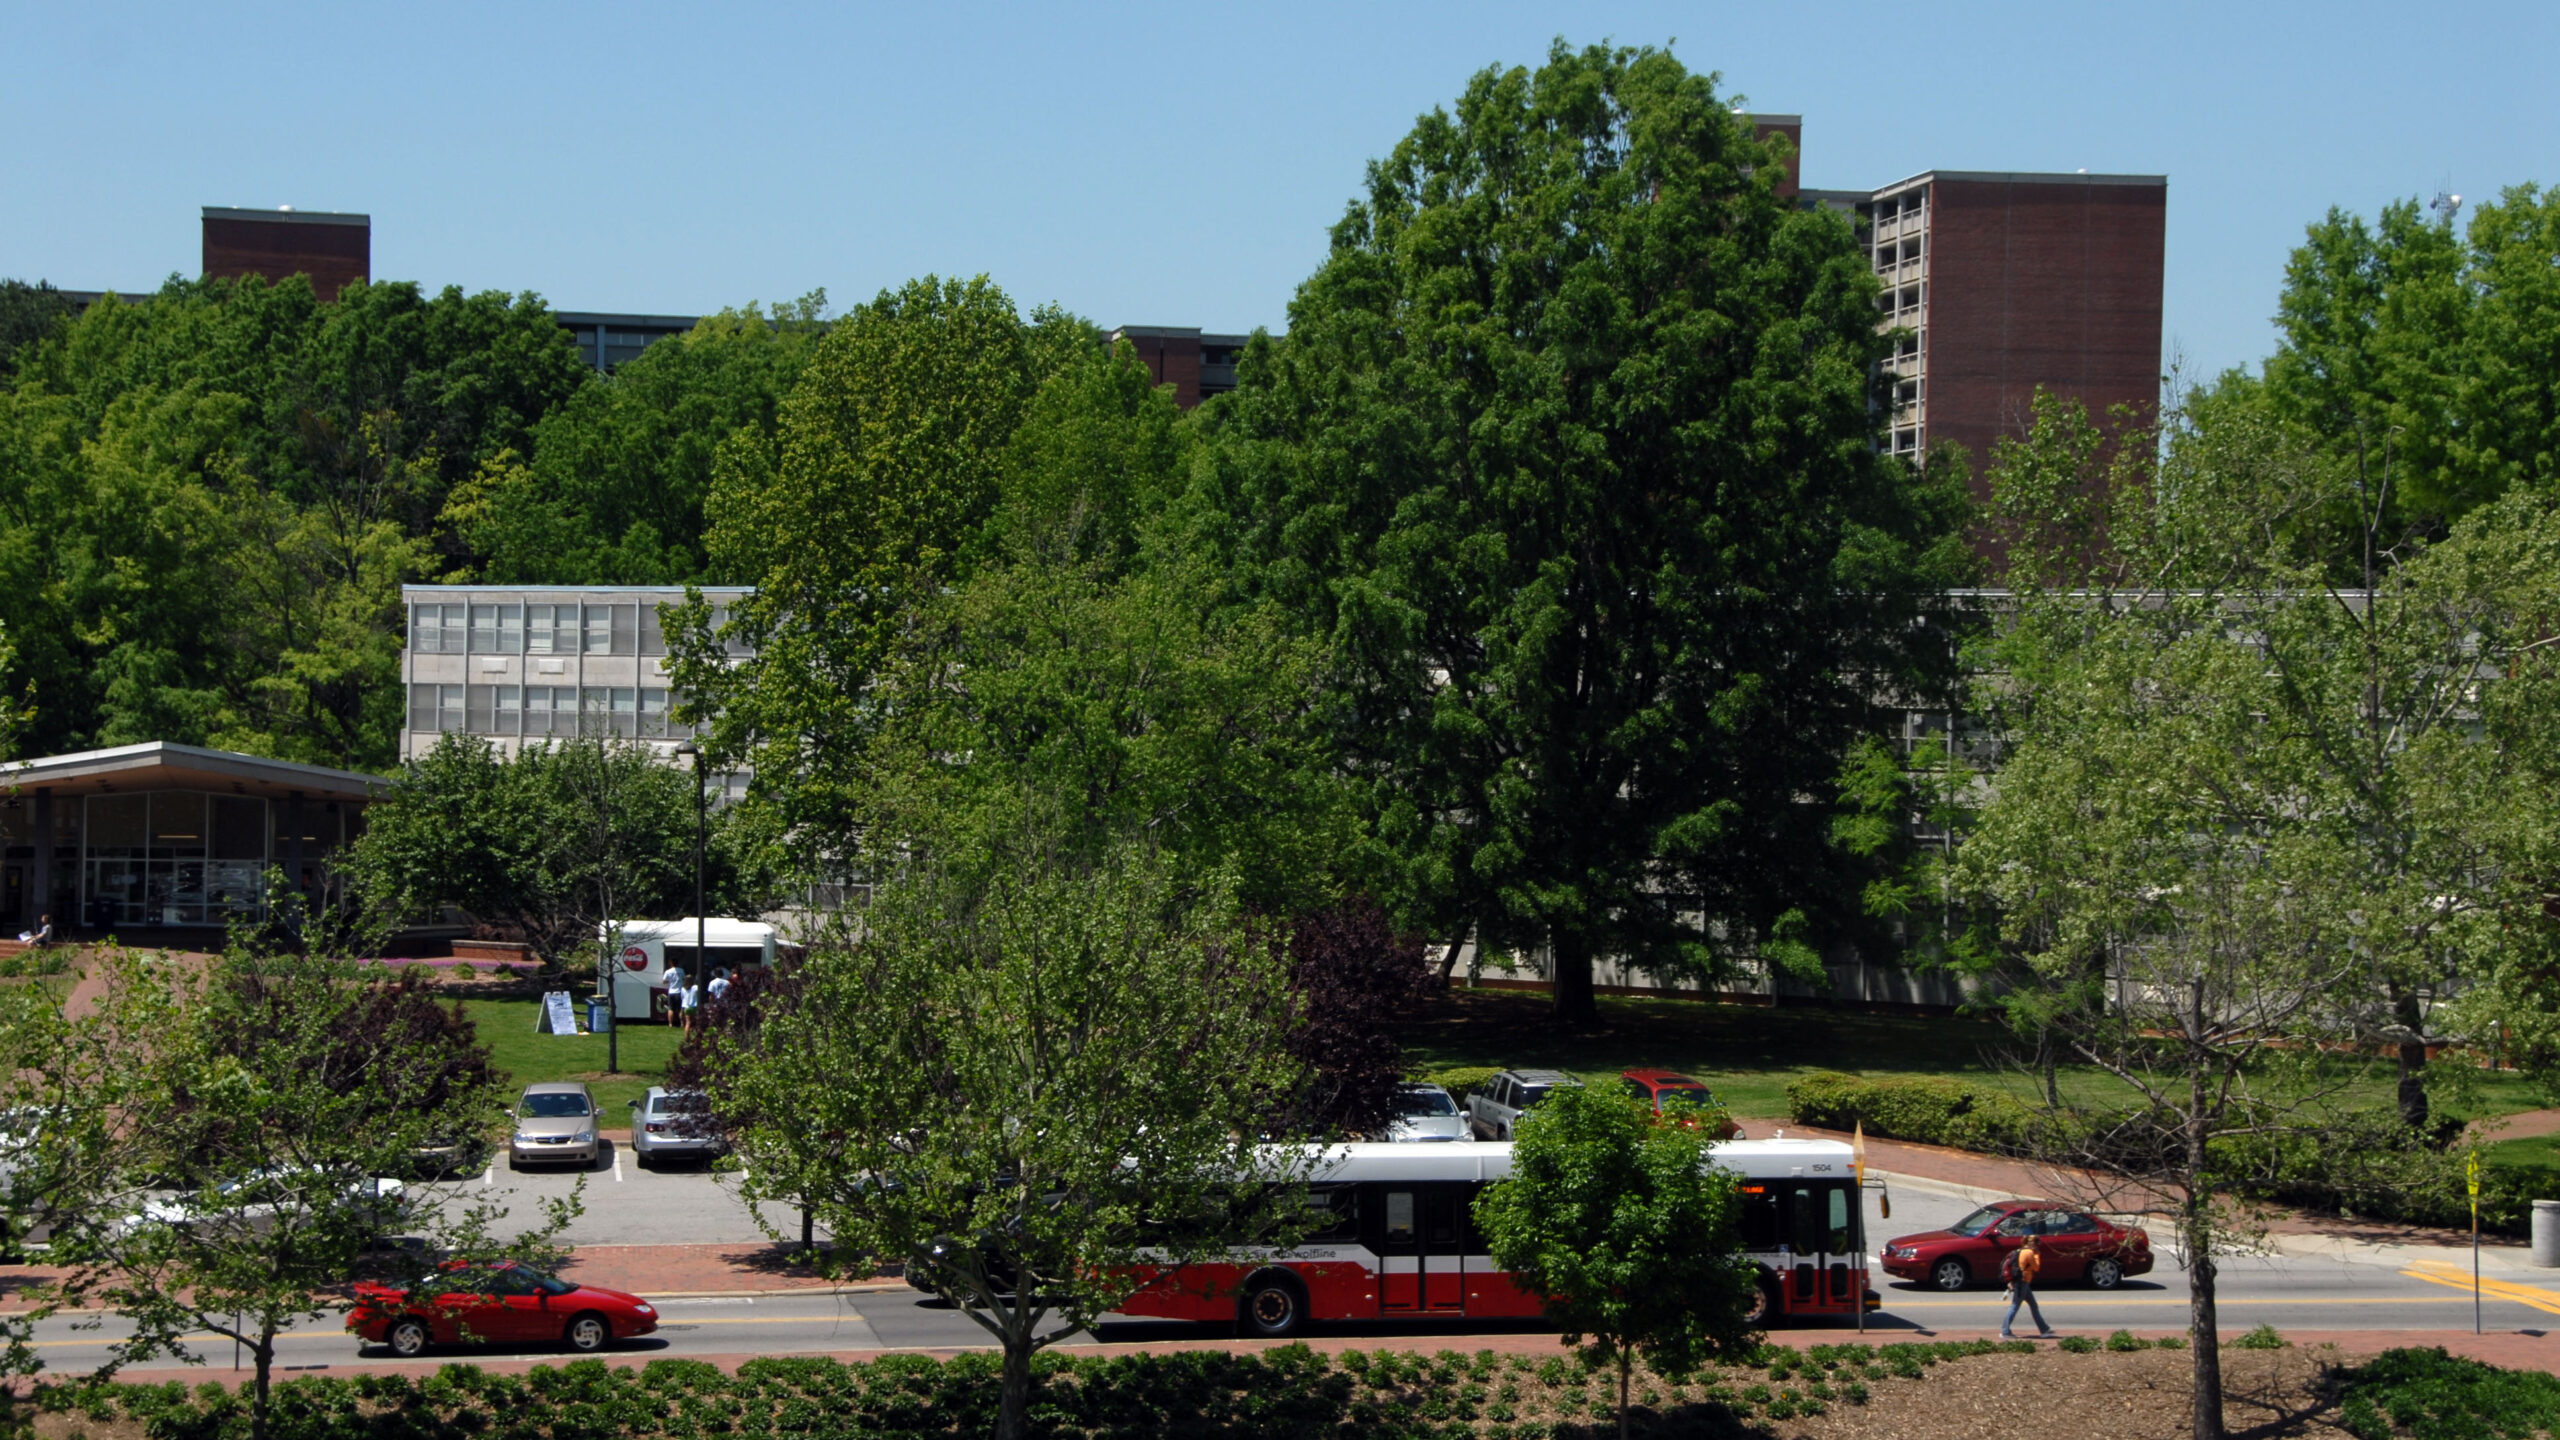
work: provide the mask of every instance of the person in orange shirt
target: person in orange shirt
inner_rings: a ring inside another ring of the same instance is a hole
[[[2042,1264],[2040,1239],[2030,1234],[2018,1249],[2013,1251],[2003,1266],[2003,1278],[2007,1282],[2010,1305],[1998,1331],[2002,1338],[2013,1338],[2012,1324],[2021,1304],[2025,1305],[2037,1325],[2039,1335],[2048,1337],[2057,1333],[2045,1322],[2032,1287]]]

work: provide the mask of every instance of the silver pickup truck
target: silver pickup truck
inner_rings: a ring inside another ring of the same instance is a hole
[[[1554,1088],[1578,1085],[1582,1083],[1559,1071],[1541,1069],[1500,1071],[1470,1091],[1466,1104],[1470,1127],[1479,1139],[1506,1142],[1514,1139],[1514,1128],[1520,1116],[1532,1108]]]

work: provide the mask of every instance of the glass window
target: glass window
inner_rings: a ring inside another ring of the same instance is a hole
[[[1848,1188],[1836,1185],[1829,1188],[1827,1196],[1825,1254],[1848,1254],[1852,1249],[1850,1234],[1849,1193]]]
[[[469,606],[469,650],[474,653],[499,653],[500,645],[497,605],[487,603],[474,603]]]
[[[527,606],[527,649],[530,654],[554,654],[554,632],[555,606],[542,604]]]
[[[610,690],[606,687],[585,687],[579,691],[579,722],[577,733],[590,736],[608,734],[610,708]]]
[[[1777,1202],[1765,1185],[1745,1185],[1740,1188],[1740,1203],[1739,1226],[1744,1250],[1752,1251],[1772,1251],[1778,1246],[1779,1219]]]
[[[414,732],[432,732],[435,728],[435,686],[416,684],[409,687],[409,704],[408,729]]]
[[[144,852],[148,804],[147,795],[90,796],[86,801],[87,850],[92,857],[139,858]]]
[[[164,792],[152,795],[150,807],[151,849],[154,858],[169,856],[193,858],[202,856],[206,847],[206,796],[192,792]]]
[[[521,718],[522,688],[514,685],[494,686],[494,734],[512,736],[519,732]]]
[[[592,655],[612,654],[613,607],[605,605],[589,605],[584,607],[585,633],[585,653]]]
[[[211,849],[212,858],[219,861],[258,861],[266,858],[266,801],[249,797],[223,796],[214,798]]]
[[[636,654],[636,604],[615,604],[608,607],[610,614],[611,654],[627,656]]]
[[[553,686],[530,686],[525,689],[525,712],[523,733],[529,736],[553,734]]]
[[[630,738],[637,734],[636,690],[629,687],[614,687],[611,692],[611,733],[617,737]]]
[[[437,687],[438,731],[457,732],[463,730],[464,708],[464,687],[459,685],[441,685]]]
[[[1308,1194],[1309,1224],[1308,1241],[1342,1241],[1356,1238],[1358,1221],[1358,1190],[1353,1186],[1313,1187]]]
[[[656,602],[642,601],[638,607],[638,654],[645,656],[662,656],[666,653],[660,608]]]
[[[1416,1234],[1415,1213],[1415,1196],[1413,1192],[1395,1191],[1385,1194],[1385,1222],[1386,1238],[1391,1241],[1411,1242]]]
[[[664,738],[668,735],[667,716],[667,692],[662,688],[643,687],[639,691],[639,735],[645,738]]]
[[[433,604],[420,603],[412,607],[410,634],[410,647],[414,653],[440,653],[442,644],[441,627],[441,606]]]
[[[512,654],[522,653],[525,647],[524,608],[520,603],[507,603],[497,607],[499,634],[498,648],[501,653]]]
[[[494,722],[494,687],[486,685],[468,685],[466,689],[465,728],[468,733],[482,735],[493,733]]]

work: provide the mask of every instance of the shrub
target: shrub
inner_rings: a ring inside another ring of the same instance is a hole
[[[2343,1427],[2366,1440],[2389,1440],[2397,1434],[2456,1437],[2517,1436],[2560,1433],[2560,1378],[2541,1371],[2506,1370],[2450,1355],[2439,1348],[2390,1350],[2348,1373],[2341,1388],[2340,1409]]]
[[[2099,1349],[2099,1342],[2092,1337],[2081,1335],[2064,1336],[2058,1343],[2059,1348],[2064,1351],[2077,1354],[2093,1353]]]
[[[2119,1329],[2108,1336],[2105,1343],[2108,1350],[2119,1352],[2132,1352],[2150,1348],[2150,1342],[2135,1336],[2128,1330]]]
[[[2261,1324],[2254,1329],[2227,1342],[2226,1348],[2249,1350],[2271,1351],[2286,1348],[2290,1345],[2271,1324]]]
[[[1792,1118],[1800,1123],[1841,1130],[1861,1123],[1870,1135],[1973,1150],[2013,1149],[2025,1138],[2032,1116],[2025,1105],[2010,1095],[1943,1078],[1903,1078],[1869,1081],[1842,1072],[1812,1072],[1790,1084],[1787,1091]]]
[[[1466,1097],[1472,1090],[1500,1072],[1498,1067],[1455,1067],[1430,1072],[1418,1077],[1422,1082],[1440,1085],[1450,1093],[1463,1107]]]

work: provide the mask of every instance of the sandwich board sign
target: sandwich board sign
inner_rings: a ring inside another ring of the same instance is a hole
[[[558,1035],[576,1035],[580,1032],[576,1021],[570,993],[566,991],[551,991],[544,994],[542,1007],[537,1020],[537,1034],[546,1032]]]

